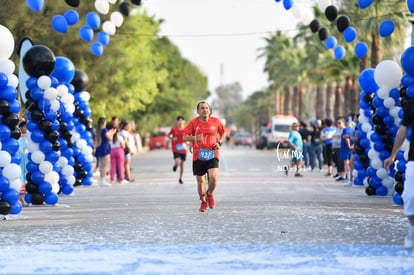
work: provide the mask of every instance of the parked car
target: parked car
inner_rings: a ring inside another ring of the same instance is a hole
[[[249,132],[237,132],[239,133],[235,133],[233,137],[234,141],[234,143],[236,146],[239,145],[252,146],[252,138]]]
[[[149,147],[150,150],[159,149],[169,149],[170,147],[170,140],[166,132],[158,132],[150,136]]]

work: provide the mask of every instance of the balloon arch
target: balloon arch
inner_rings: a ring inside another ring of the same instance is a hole
[[[27,182],[25,201],[32,204],[45,204],[55,205],[58,201],[58,194],[71,194],[75,185],[92,185],[92,171],[93,149],[91,111],[88,104],[91,95],[86,91],[88,84],[88,78],[85,72],[76,69],[73,63],[64,56],[56,56],[47,46],[39,45],[31,46],[25,53],[22,59],[25,74],[24,85],[28,89],[22,97],[25,101],[27,124],[27,134],[24,138],[19,127],[21,106],[17,90],[19,79],[14,73],[16,65],[9,59],[14,51],[14,39],[10,31],[4,26],[0,25],[0,125],[0,215],[19,214],[23,208],[18,195],[23,182]],[[392,195],[395,204],[402,205],[401,193],[404,187],[404,175],[408,154],[409,143],[407,139],[397,157],[396,165],[389,171],[383,167],[383,162],[389,155],[402,115],[401,106],[407,98],[414,98],[414,47],[409,47],[401,56],[401,65],[406,73],[404,77],[399,65],[393,61],[387,60],[380,63],[377,67],[364,70],[359,77],[359,83],[362,90],[360,96],[360,117],[358,125],[358,138],[354,173],[356,185],[365,185],[367,195]],[[107,15],[117,0],[95,0],[95,10],[88,13],[85,17],[87,24],[79,28],[79,38],[89,44],[90,52],[96,56],[102,56],[105,48],[110,42],[110,38],[122,24],[125,17],[129,15],[133,6],[142,4],[139,0],[129,2],[123,1],[118,6],[119,11],[111,11],[109,19],[101,23],[101,15]],[[292,0],[274,0],[282,3],[284,9],[289,10],[314,32],[338,60],[344,58],[346,54],[345,47],[337,44],[339,39],[329,34],[329,29],[321,25]],[[365,57],[368,51],[368,45],[362,41],[356,41],[357,31],[351,24],[350,18],[346,15],[338,15],[338,9],[325,0],[318,2],[328,20],[336,23],[345,43],[354,43],[354,54],[359,58]],[[75,9],[68,9],[64,14],[52,16],[51,26],[54,31],[65,34],[70,27],[78,23],[79,15]],[[390,20],[383,20],[378,30],[381,37],[391,36],[394,30],[394,23]],[[45,0],[26,0],[27,6],[35,12],[41,12]],[[374,0],[357,0],[361,9],[369,8]],[[80,0],[64,0],[71,7],[76,8],[80,5]],[[414,14],[414,0],[407,0],[407,9]],[[22,171],[21,163],[25,163]]]

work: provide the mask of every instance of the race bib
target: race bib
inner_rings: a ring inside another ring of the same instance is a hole
[[[199,160],[203,160],[205,161],[210,160],[214,158],[214,150],[201,148],[199,151],[199,152],[198,156]]]
[[[179,151],[186,151],[186,143],[177,143],[176,146],[176,150]]]

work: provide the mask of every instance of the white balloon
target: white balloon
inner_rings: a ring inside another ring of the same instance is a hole
[[[20,178],[16,178],[18,179],[15,179],[11,181],[10,182],[10,188],[12,188],[18,191],[20,191],[21,187],[23,183],[22,183]]]
[[[53,183],[51,184],[52,186],[52,192],[56,194],[58,194],[58,193],[60,190],[60,186],[58,182]]]
[[[111,4],[115,4],[117,1],[118,0],[106,0]]]
[[[380,158],[374,158],[376,159],[372,159],[371,162],[371,166],[375,169],[379,169],[383,167],[383,164]]]
[[[81,91],[79,95],[81,99],[87,102],[90,100],[90,93],[86,91]]]
[[[54,171],[50,171],[49,173],[45,174],[44,178],[46,182],[48,182],[53,185],[54,184],[58,184],[59,179],[59,175],[58,173]]]
[[[39,77],[37,81],[37,84],[39,88],[46,89],[50,87],[51,85],[51,80],[49,76],[43,75]]]
[[[58,94],[56,89],[52,87],[49,87],[45,89],[44,94],[43,96],[51,101],[57,98]]]
[[[9,74],[7,75],[8,79],[8,85],[15,88],[17,87],[19,82],[18,77],[14,74]]]
[[[59,165],[63,168],[64,167],[68,165],[68,159],[66,157],[60,156],[58,160]]]
[[[76,179],[74,175],[69,175],[71,176],[67,176],[67,180],[68,184],[73,185],[76,181]]]
[[[9,59],[13,53],[15,45],[13,36],[9,29],[2,25],[0,25],[0,38],[1,36],[0,43],[0,60],[2,60]]]
[[[71,93],[67,93],[67,94],[62,97],[61,96],[61,101],[66,104],[68,105],[73,103],[74,101],[74,97]]]
[[[61,172],[64,176],[68,177],[74,174],[74,168],[72,166],[68,165],[62,168],[62,172]]]
[[[317,3],[317,4],[320,9],[320,10],[324,12],[326,8],[330,5],[330,0],[319,0]]]
[[[108,1],[104,0],[96,0],[94,6],[95,4],[95,8],[99,13],[104,14],[108,14],[110,7]]]
[[[102,26],[103,31],[104,31],[110,35],[114,35],[116,32],[116,26],[110,21],[105,21]]]
[[[43,174],[47,174],[51,172],[53,170],[53,166],[51,162],[48,161],[44,161],[39,164],[39,171],[43,173]]]
[[[395,182],[394,178],[393,178],[389,176],[388,176],[382,180],[382,184],[389,189],[393,187],[395,183]]]
[[[118,11],[115,11],[111,13],[110,20],[115,26],[119,28],[122,24],[124,19],[122,14]]]
[[[75,108],[74,104],[66,104],[66,111],[70,113],[74,113],[76,108]]]
[[[7,74],[5,75],[11,74],[13,73],[15,69],[15,65],[13,61],[9,60],[0,60],[0,72]]]
[[[377,96],[382,99],[384,100],[389,97],[389,89],[387,88],[379,88],[377,91]]]
[[[404,151],[404,160],[407,161],[408,161],[408,150],[406,151]]]
[[[371,159],[375,159],[379,157],[379,152],[378,152],[374,149],[370,149],[368,152],[368,157]]]
[[[0,151],[0,167],[4,167],[11,163],[11,157],[10,153],[9,153],[6,151]]]
[[[34,152],[39,151],[40,146],[39,143],[37,143],[33,141],[29,138],[27,140],[27,148],[29,152]],[[29,133],[28,134],[29,136]]]
[[[399,114],[400,108],[401,107],[395,106],[391,108],[390,108],[389,112],[391,116],[392,115],[396,121],[397,117],[399,122],[400,118],[399,120]]]
[[[384,168],[381,168],[377,170],[376,173],[377,177],[381,179],[385,179],[388,175],[388,171]]]
[[[58,96],[63,97],[67,94],[68,94],[68,87],[64,85],[60,85],[56,87],[58,95]]]
[[[405,139],[400,149],[403,151],[407,151],[409,150],[410,142],[406,139]]]
[[[3,168],[3,175],[11,181],[18,179],[20,179],[19,178],[21,174],[21,169],[20,165],[13,163],[11,163],[9,164]]]
[[[385,104],[383,105],[389,109],[393,108],[395,105],[395,100],[391,97],[387,97],[389,98],[385,98],[383,103]]]
[[[33,162],[39,164],[45,160],[45,154],[41,151],[40,150],[32,152],[31,159]]]
[[[372,127],[370,123],[363,123],[361,127],[363,132],[367,133],[371,131],[372,129]]]
[[[379,87],[385,87],[389,89],[397,87],[399,87],[403,73],[401,67],[395,62],[391,60],[387,60],[380,62],[375,69],[374,74],[374,79]]]
[[[85,148],[87,147],[87,143],[86,140],[82,139],[80,139],[76,141],[76,146],[81,149]]]
[[[54,99],[50,101],[51,105],[51,109],[55,111],[58,111],[60,107],[60,103],[59,100],[55,99]]]

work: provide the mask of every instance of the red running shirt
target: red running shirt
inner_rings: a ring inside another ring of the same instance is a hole
[[[195,136],[202,134],[203,136],[202,140],[192,142],[193,150],[193,160],[207,160],[213,158],[219,158],[219,150],[212,150],[214,144],[218,142],[220,137],[225,133],[225,129],[223,125],[218,118],[210,117],[207,122],[201,122],[198,117],[193,119],[192,119],[184,130],[184,135],[188,135]]]
[[[179,129],[178,126],[173,126],[175,127],[172,127],[168,135],[168,136],[172,138],[172,142],[171,144],[172,148],[172,152],[178,153],[181,154],[186,154],[188,149],[187,142],[183,140],[183,137],[184,129]]]

